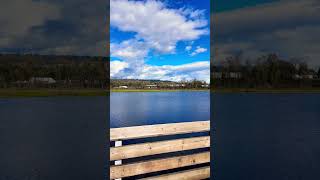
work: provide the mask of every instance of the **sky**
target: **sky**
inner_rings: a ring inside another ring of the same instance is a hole
[[[114,18],[117,13],[125,11],[121,16],[127,16],[126,21],[112,20],[110,38],[113,52],[111,66],[111,75],[115,77],[148,78],[178,80],[195,78],[208,81],[209,77],[209,37],[209,24],[213,25],[212,47],[214,48],[212,55],[214,63],[222,62],[227,56],[240,53],[245,58],[253,59],[263,54],[276,53],[283,58],[291,60],[301,59],[313,67],[320,67],[320,0],[212,0],[211,23],[209,23],[210,0],[192,0],[132,1],[110,1],[117,3],[121,2],[128,6],[116,6],[110,18]],[[107,0],[98,0],[0,0],[0,53],[24,53],[66,55],[109,56],[106,49],[108,36],[106,30],[109,16]],[[147,8],[144,15],[138,14],[136,10],[129,7],[138,6],[142,9],[154,1],[153,9]],[[157,17],[158,13],[165,13],[170,20]],[[137,18],[139,15],[139,21],[131,22],[129,18]],[[132,52],[138,53],[128,57],[125,53]]]
[[[275,53],[283,59],[294,62],[305,62],[312,68],[317,69],[320,65],[320,38],[319,34],[320,30],[320,0],[226,0],[224,1],[214,1],[211,21],[214,25],[214,43],[213,62],[217,64],[222,62],[228,56],[237,54],[241,55],[242,59],[254,59],[260,56],[270,53]]]
[[[143,1],[125,0],[110,0],[110,49],[111,55],[110,72],[111,78],[132,79],[151,79],[177,81],[191,80],[195,79],[209,82],[210,76],[210,0],[187,0],[169,1],[147,0]]]
[[[107,56],[106,49],[107,36],[106,32],[108,12],[107,1],[103,0],[16,0],[0,0],[0,53],[28,53],[41,54],[66,55]]]

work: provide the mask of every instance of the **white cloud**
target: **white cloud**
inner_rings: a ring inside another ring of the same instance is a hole
[[[191,41],[185,49],[187,51],[191,51],[193,40],[197,39],[202,35],[208,34],[207,23],[203,16],[204,11],[200,10],[184,9],[170,9],[162,2],[153,0],[141,1],[115,0],[111,0],[110,11],[111,26],[118,28],[120,31],[136,33],[134,37],[120,42],[114,42],[110,44],[111,56],[121,59],[123,61],[111,61],[111,78],[140,79],[153,79],[177,81],[197,79],[209,82],[210,72],[209,61],[204,61],[180,65],[167,65],[159,66],[146,64],[145,60],[150,53],[168,54],[175,53],[176,46],[179,41]],[[199,46],[198,53],[203,50]],[[187,10],[189,14],[184,14]]]
[[[146,65],[143,70],[143,71],[140,76],[143,79],[153,79],[168,80],[172,81],[191,80],[195,79],[202,80],[209,82],[210,80],[210,62],[208,61],[199,61],[201,62],[196,62],[187,64],[179,65],[172,65],[154,66]]]
[[[194,56],[201,53],[205,52],[208,50],[205,48],[203,48],[199,46],[197,46],[195,50],[190,54],[190,56]]]
[[[136,40],[137,39],[130,39],[128,40],[123,41],[120,43],[112,43],[110,44],[110,48],[111,56],[114,56],[120,58],[129,60],[132,59],[144,59],[147,55],[149,50],[144,42]]]
[[[152,0],[144,1],[113,0],[112,0],[110,1],[110,20],[111,26],[117,27],[119,30],[127,32],[136,32],[136,39],[143,39],[148,46],[161,53],[174,53],[177,41],[188,41],[197,39],[202,35],[208,34],[210,32],[206,27],[208,22],[201,17],[201,12],[195,11],[191,11],[194,15],[194,19],[189,19],[179,10],[167,8],[165,4],[159,1]],[[197,19],[196,16],[200,16]]]
[[[127,79],[149,79],[168,80],[172,81],[191,80],[196,79],[205,81],[209,83],[210,81],[210,61],[203,61],[186,64],[180,65],[165,65],[161,66],[149,65],[144,65],[137,70],[136,68],[133,72],[127,73],[123,70],[129,67],[127,63],[119,61],[111,61],[111,77],[119,77]]]
[[[190,18],[199,18],[203,17],[205,10],[194,10],[196,11],[191,11],[190,14]]]
[[[111,61],[110,64],[110,76],[113,77],[121,72],[126,68],[128,68],[128,63],[120,61]]]
[[[186,51],[190,51],[192,48],[192,46],[186,46],[185,49]]]

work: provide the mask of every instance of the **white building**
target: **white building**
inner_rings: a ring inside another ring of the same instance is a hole
[[[147,88],[157,88],[159,86],[155,85],[146,85]]]
[[[29,82],[33,83],[37,83],[50,84],[55,84],[56,82],[57,81],[50,77],[33,77],[31,78],[30,78]]]

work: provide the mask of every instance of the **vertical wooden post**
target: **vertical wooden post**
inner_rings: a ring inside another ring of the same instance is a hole
[[[122,146],[122,141],[115,141],[115,147],[119,147]],[[121,165],[122,164],[122,160],[116,160],[115,163],[115,165]],[[114,179],[116,180],[120,180],[123,178],[117,178],[119,179]]]

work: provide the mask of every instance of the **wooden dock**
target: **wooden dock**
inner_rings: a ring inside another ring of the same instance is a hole
[[[143,178],[146,180],[172,180],[180,179],[187,180],[196,180],[210,178],[210,166],[192,167],[196,165],[207,164],[210,162],[210,151],[206,151],[198,153],[194,153],[186,155],[179,155],[162,158],[149,159],[132,163],[123,164],[122,160],[133,158],[144,157],[168,153],[206,148],[210,148],[210,135],[201,136],[166,140],[164,140],[153,142],[146,142],[138,144],[132,144],[123,146],[122,142],[126,140],[145,138],[166,136],[171,135],[188,134],[202,132],[210,132],[210,121],[197,121],[191,122],[151,125],[117,128],[110,129],[110,141],[114,141],[115,146],[110,148],[110,161],[114,161],[114,165],[110,166],[110,179],[117,179],[157,172],[162,175],[153,176],[148,178]],[[160,173],[161,171],[178,169],[176,168],[190,167],[190,169],[167,174]]]

